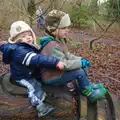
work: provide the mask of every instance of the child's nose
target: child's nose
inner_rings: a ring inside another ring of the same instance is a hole
[[[27,36],[27,38],[30,38],[32,36]]]

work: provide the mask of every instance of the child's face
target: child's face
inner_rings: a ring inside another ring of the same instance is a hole
[[[32,45],[34,41],[33,38],[32,33],[29,31],[25,32],[22,33],[16,37],[15,38],[16,42],[18,40],[23,40],[20,42],[23,42],[31,45],[31,43]]]
[[[64,28],[62,29],[57,29],[55,33],[58,38],[63,39],[61,38],[66,38],[67,34],[68,34],[69,30],[68,28]]]

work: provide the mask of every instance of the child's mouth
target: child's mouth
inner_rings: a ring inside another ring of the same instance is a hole
[[[29,40],[28,43],[31,43],[31,40]]]

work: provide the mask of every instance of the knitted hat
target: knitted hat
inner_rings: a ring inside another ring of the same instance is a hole
[[[57,10],[53,10],[47,14],[45,22],[46,28],[48,31],[52,32],[56,30],[56,29],[68,27],[72,24],[71,23],[69,15],[61,11]]]
[[[8,40],[9,43],[15,43],[18,41],[14,41],[14,38],[20,34],[27,31],[31,31],[31,32],[33,36],[34,44],[36,44],[36,38],[35,34],[32,29],[28,24],[23,21],[17,21],[13,23],[10,28],[10,36]]]

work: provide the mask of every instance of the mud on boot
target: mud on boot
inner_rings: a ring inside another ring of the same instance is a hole
[[[40,118],[48,115],[55,111],[55,108],[50,105],[43,103],[43,104],[36,106],[36,109],[38,113],[38,117]]]

